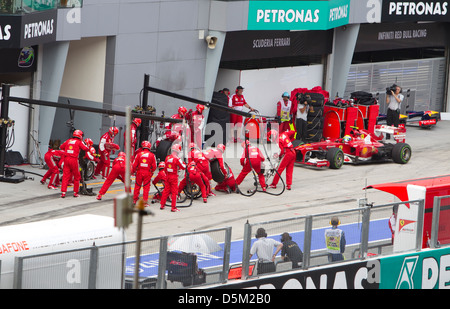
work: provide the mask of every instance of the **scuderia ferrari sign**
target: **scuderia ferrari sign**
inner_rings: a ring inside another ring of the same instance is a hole
[[[249,3],[248,26],[248,30],[325,30],[348,24],[350,9],[350,0],[294,1],[274,1],[252,0]]]
[[[449,1],[445,0],[423,0],[405,1],[383,0],[382,15],[382,22],[391,22],[414,21],[450,21],[450,8]]]

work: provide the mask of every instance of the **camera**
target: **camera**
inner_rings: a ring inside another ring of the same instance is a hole
[[[396,91],[397,86],[398,85],[395,84],[391,85],[392,86],[386,88],[386,94],[391,94],[391,91],[394,92]]]
[[[302,93],[298,93],[297,96],[297,101],[302,104],[311,104],[311,97],[309,95]]]

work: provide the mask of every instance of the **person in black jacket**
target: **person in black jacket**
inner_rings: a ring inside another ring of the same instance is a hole
[[[292,268],[298,268],[300,267],[299,263],[301,263],[303,259],[303,255],[302,251],[296,242],[292,241],[292,237],[286,232],[284,232],[281,236],[281,242],[283,246],[279,249],[281,249],[281,256],[284,261],[291,261],[292,263]],[[275,251],[275,255],[277,254],[279,250]]]
[[[207,130],[205,131],[205,135],[204,139],[209,146],[217,147],[218,144],[226,144],[227,140],[227,126],[230,122],[230,114],[224,110],[215,108],[210,108],[208,114],[207,125],[213,123],[218,124],[223,132],[215,132],[213,133]],[[222,89],[220,92],[214,92],[211,102],[222,106],[227,108],[229,99]],[[209,128],[218,128],[212,126]]]

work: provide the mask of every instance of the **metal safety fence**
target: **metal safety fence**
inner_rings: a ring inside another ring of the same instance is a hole
[[[169,289],[186,288],[225,283],[235,279],[245,279],[262,274],[260,253],[252,250],[258,240],[256,236],[275,240],[272,254],[280,241],[283,234],[287,233],[291,241],[296,242],[302,253],[302,260],[294,263],[281,255],[285,253],[282,248],[274,259],[272,272],[282,272],[291,270],[295,267],[306,269],[331,263],[340,263],[330,259],[330,249],[326,241],[326,232],[331,226],[331,221],[337,219],[337,228],[343,231],[345,239],[345,248],[342,252],[342,261],[361,260],[373,255],[387,255],[395,252],[393,239],[389,222],[395,224],[392,218],[398,206],[408,203],[417,207],[416,227],[408,250],[421,250],[424,212],[424,200],[394,203],[382,205],[368,205],[363,199],[358,208],[272,221],[245,224],[243,239],[231,241],[231,227],[186,233],[141,240],[139,260],[138,288]],[[135,287],[135,263],[136,241],[131,241],[118,244],[105,245],[29,256],[16,257],[13,275],[13,288],[20,289],[58,288],[71,289],[105,288],[126,289]],[[450,204],[450,196],[435,199],[437,213]],[[439,238],[438,229],[434,229],[430,238],[435,246],[449,241]],[[2,280],[7,280],[2,271]],[[435,215],[432,220],[440,221]],[[261,235],[259,228],[265,229]]]
[[[290,270],[294,267],[305,269],[315,266],[319,266],[340,261],[345,261],[363,259],[373,255],[385,255],[393,252],[393,241],[392,232],[389,222],[399,205],[414,204],[418,207],[417,216],[414,220],[417,224],[410,249],[419,250],[421,246],[424,208],[424,200],[419,200],[381,205],[367,205],[366,200],[362,199],[358,208],[305,216],[281,220],[255,223],[251,224],[247,222],[244,231],[242,269],[242,278],[246,278],[267,272],[267,266],[270,272],[277,272]],[[290,240],[294,242],[300,248],[302,255],[301,262],[294,265],[287,254],[272,257],[272,261],[266,256],[261,257],[258,253],[258,247],[256,243],[259,237],[262,228],[265,238],[271,238],[277,242],[272,242],[275,249],[282,240],[284,234],[288,234]],[[341,258],[337,259],[331,255],[326,233],[332,227],[332,218],[337,218],[337,228],[343,231],[343,236],[339,238],[340,244],[345,238],[345,246],[340,250]],[[262,264],[266,267],[257,267]]]
[[[13,278],[13,288],[18,289],[90,289],[94,288],[111,289],[132,288],[134,280],[136,241],[123,242],[125,243],[98,246],[29,256],[16,257]],[[208,284],[226,282],[228,271],[231,236],[231,227],[224,228],[145,239],[141,241],[141,245],[139,264],[138,287],[143,288],[152,288],[165,289],[184,288],[202,284]]]

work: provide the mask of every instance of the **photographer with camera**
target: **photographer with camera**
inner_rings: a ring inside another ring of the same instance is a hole
[[[404,97],[401,93],[401,87],[394,84],[386,89],[387,118],[386,119],[388,126],[393,126],[398,127],[399,125],[400,110],[400,106],[404,98]]]
[[[312,109],[311,102],[311,98],[310,96],[303,93],[299,93],[297,96],[297,100],[296,125],[296,132],[297,130],[296,139],[300,140],[304,143],[306,142],[307,122],[307,116],[310,109]]]

